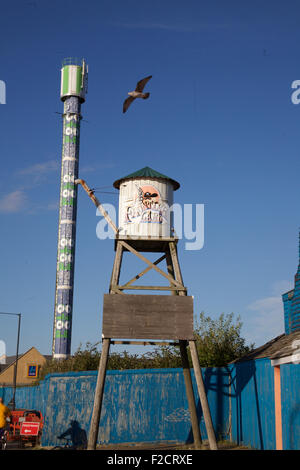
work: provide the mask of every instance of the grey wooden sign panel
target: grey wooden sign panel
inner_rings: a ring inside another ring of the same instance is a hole
[[[131,295],[105,294],[103,305],[103,325],[102,332],[105,338],[142,339],[164,339],[189,340],[193,339],[193,298],[189,296],[149,295]]]

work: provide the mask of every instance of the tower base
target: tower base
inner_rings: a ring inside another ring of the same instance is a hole
[[[202,409],[210,447],[211,450],[217,450],[217,445],[206,394],[193,332],[193,298],[187,295],[187,290],[183,283],[177,252],[177,240],[173,238],[166,240],[156,240],[156,245],[152,247],[155,252],[165,252],[154,264],[142,255],[141,251],[151,251],[150,247],[145,239],[131,240],[122,238],[116,240],[115,248],[116,252],[109,290],[109,294],[104,295],[103,314],[103,346],[99,365],[92,418],[90,428],[88,443],[88,450],[96,449],[108,358],[111,344],[162,344],[159,340],[175,340],[175,342],[163,344],[170,344],[180,347],[184,378],[191,419],[195,448],[200,449],[202,443],[187,351],[189,345],[198,392]],[[119,281],[123,254],[125,250],[134,254],[149,266],[125,284],[120,285]],[[138,286],[133,283],[153,268],[169,281],[170,286]],[[129,295],[124,293],[125,290],[158,290],[162,289],[170,291],[171,296],[153,295]],[[160,269],[157,265],[166,259],[167,272]],[[146,341],[127,341],[131,339],[138,339]]]

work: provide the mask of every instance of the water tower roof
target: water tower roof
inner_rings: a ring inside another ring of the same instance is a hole
[[[171,178],[156,171],[149,167],[145,167],[141,169],[124,177],[117,180],[113,183],[113,186],[117,189],[119,189],[121,182],[128,179],[145,178],[149,178],[160,179],[168,180],[171,184],[172,182],[174,189],[175,190],[179,189],[180,185],[179,183]]]

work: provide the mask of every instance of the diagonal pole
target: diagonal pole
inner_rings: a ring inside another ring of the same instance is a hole
[[[110,338],[104,338],[98,372],[95,394],[95,397],[92,416],[88,441],[87,450],[95,450],[98,436],[102,404],[103,398],[107,364],[109,354],[110,342]]]
[[[115,224],[110,217],[107,212],[99,201],[94,194],[94,191],[91,189],[89,187],[85,181],[86,180],[80,179],[76,179],[74,184],[80,184],[86,192],[94,204],[101,213],[115,233],[119,232]]]
[[[198,354],[197,351],[195,341],[189,341],[190,348],[192,360],[200,401],[202,409],[210,447],[211,450],[217,450],[217,444],[213,426],[209,407],[201,371]],[[170,249],[170,253],[173,264],[176,277],[178,279],[183,283],[182,275],[179,264],[176,246],[172,241],[169,244]],[[187,295],[183,292],[179,292],[179,295]]]
[[[216,439],[213,426],[209,407],[206,393],[202,375],[197,351],[195,341],[189,341],[189,343],[192,359],[193,366],[196,380],[201,406],[203,413],[206,428],[210,447],[211,450],[218,450]]]
[[[192,381],[186,345],[186,341],[180,340],[179,342],[182,365],[185,384],[187,397],[191,420],[195,449],[200,449],[202,442],[198,418],[194,392],[193,389]],[[175,269],[172,257],[170,251],[170,247],[166,252],[166,256],[167,268],[169,274],[175,279]],[[184,294],[182,291],[172,291],[171,295],[186,295],[186,291]],[[180,280],[182,281],[182,277]]]
[[[202,442],[199,425],[196,406],[195,398],[193,388],[191,375],[188,357],[186,347],[186,341],[180,340],[179,343],[182,362],[183,372],[185,383],[186,391],[188,402],[191,420],[194,440],[195,449],[200,450]]]

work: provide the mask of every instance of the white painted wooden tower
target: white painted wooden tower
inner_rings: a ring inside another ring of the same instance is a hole
[[[189,345],[202,410],[209,442],[210,449],[218,449],[203,380],[195,341],[193,323],[193,297],[187,295],[187,289],[183,282],[177,251],[178,238],[174,234],[172,220],[173,193],[180,187],[178,182],[148,167],[114,181],[114,187],[119,190],[119,220],[118,227],[112,221],[92,191],[83,180],[77,180],[83,187],[93,202],[105,218],[115,233],[115,256],[108,294],[104,294],[103,301],[102,328],[102,349],[98,373],[88,444],[89,451],[96,449],[110,344],[131,344],[179,346],[182,360],[183,372],[194,440],[195,448],[201,449],[201,436],[187,350]],[[120,276],[123,256],[125,252],[131,253],[148,266],[125,283],[120,281]],[[135,283],[152,269],[161,275],[160,280],[168,281],[168,285],[143,285]],[[161,253],[164,254],[152,263],[142,252]],[[165,292],[170,291],[170,295],[153,294],[155,292]],[[165,260],[165,270],[157,266]],[[150,291],[150,294],[134,294],[134,292]]]

